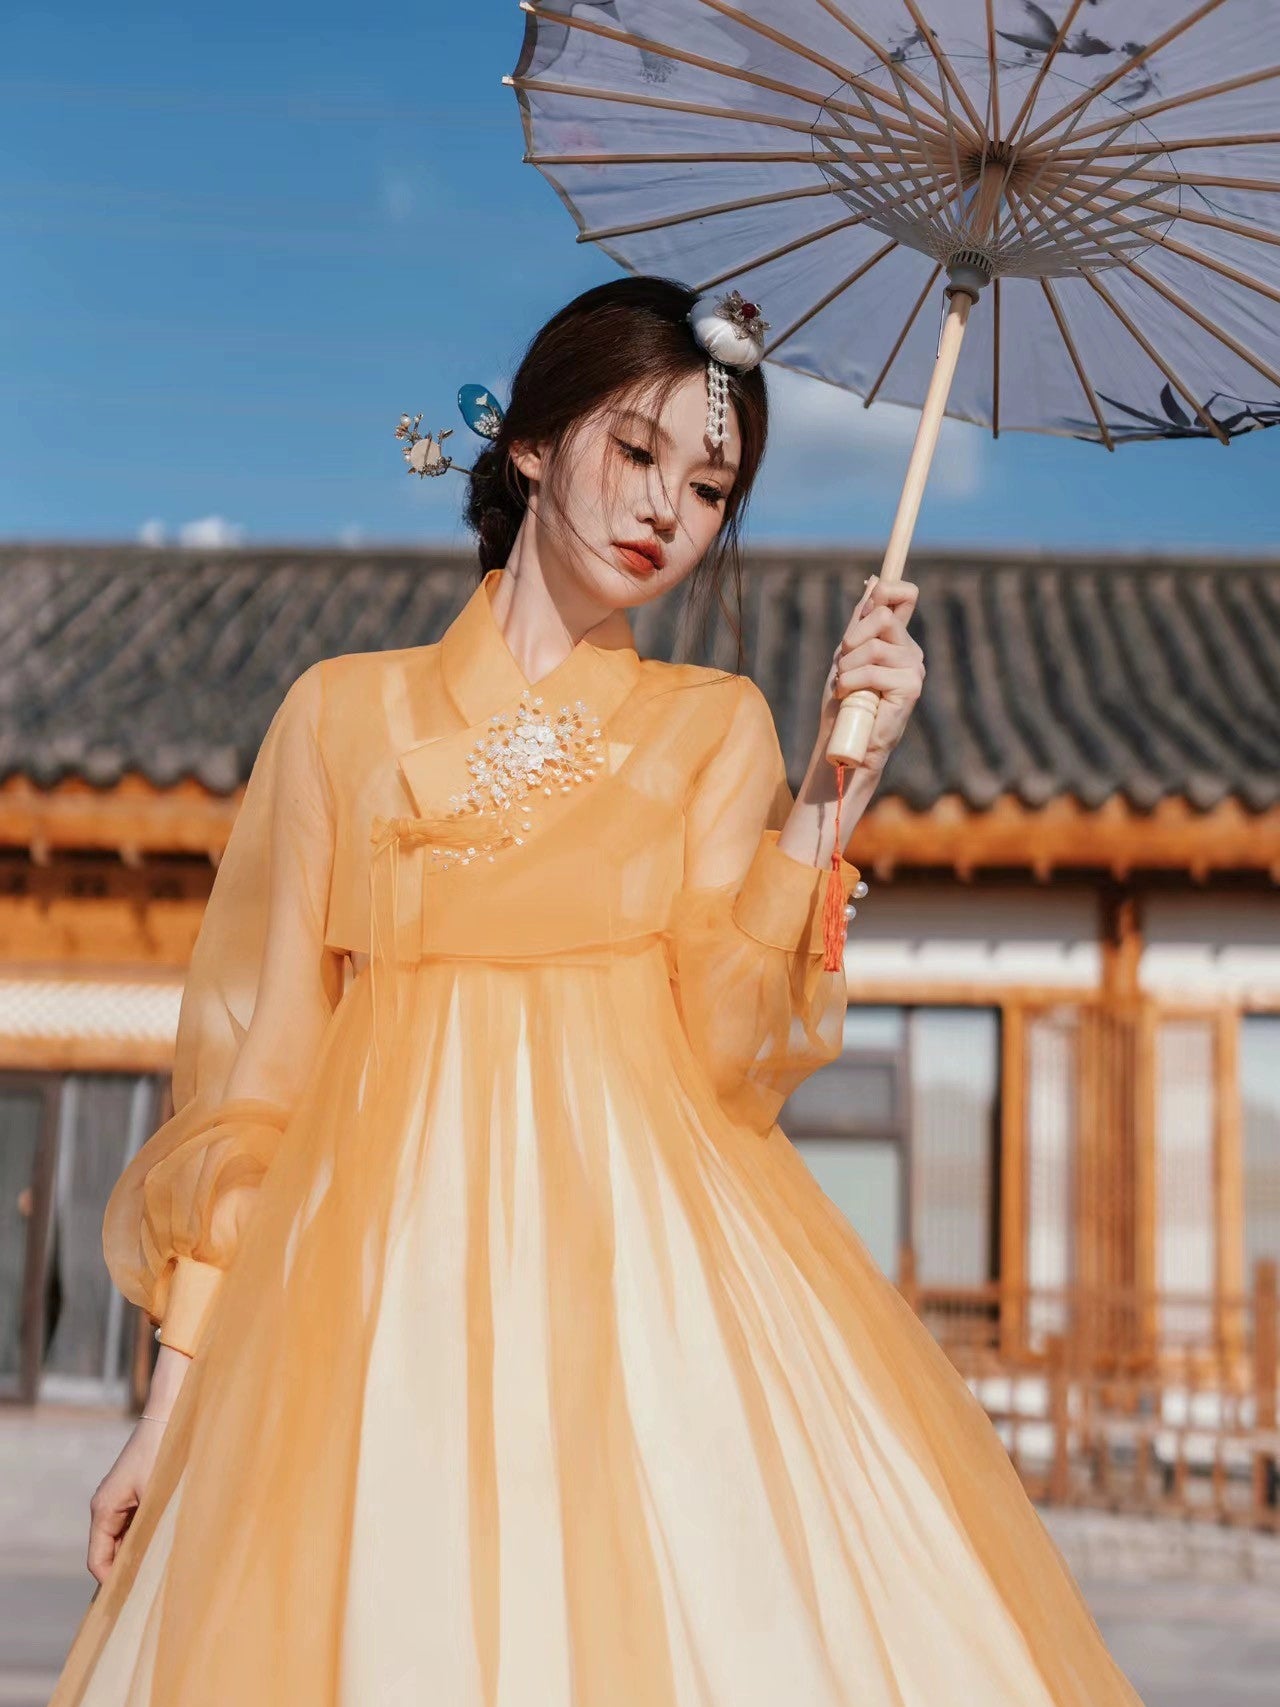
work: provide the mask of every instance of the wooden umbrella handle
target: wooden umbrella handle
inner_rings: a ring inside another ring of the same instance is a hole
[[[905,477],[903,490],[879,575],[882,583],[901,579],[952,383],[970,310],[976,298],[966,290],[953,286],[948,289],[948,307],[939,341],[937,356]],[[825,752],[831,764],[858,764],[864,761],[880,698],[872,689],[860,689],[842,700]]]

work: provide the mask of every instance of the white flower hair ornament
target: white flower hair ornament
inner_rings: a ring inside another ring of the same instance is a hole
[[[759,304],[742,297],[737,288],[719,296],[704,295],[695,302],[687,315],[695,338],[708,355],[707,379],[708,401],[706,436],[713,447],[721,445],[725,437],[728,403],[728,367],[745,371],[758,365],[764,354],[764,333],[771,324],[762,318]]]
[[[452,429],[444,429],[438,433],[420,434],[421,412],[415,417],[403,412],[395,430],[395,438],[404,442],[403,454],[408,473],[426,477],[441,476],[451,468],[469,475],[474,471],[455,461],[443,451],[443,440],[452,435]],[[504,412],[491,388],[469,382],[460,388],[457,399],[460,412],[469,428],[479,436],[491,440],[499,436],[504,419]]]

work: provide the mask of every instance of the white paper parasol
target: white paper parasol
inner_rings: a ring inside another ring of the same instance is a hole
[[[630,272],[677,275],[701,292],[735,286],[767,314],[766,358],[858,393],[923,409],[881,578],[901,576],[943,413],[1000,431],[1039,431],[1117,445],[1152,438],[1230,438],[1280,419],[1280,117],[1274,106],[1280,56],[1280,4],[1272,0],[755,0],[522,0],[527,30],[515,75],[529,160],[552,182],[580,229]],[[863,757],[877,701],[869,692],[845,700],[827,754],[836,763]]]

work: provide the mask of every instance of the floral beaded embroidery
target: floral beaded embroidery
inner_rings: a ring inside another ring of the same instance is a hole
[[[486,732],[472,747],[466,764],[473,780],[465,791],[451,795],[446,819],[463,824],[471,818],[496,817],[496,827],[467,845],[435,845],[431,851],[434,865],[465,865],[483,856],[491,861],[498,849],[522,843],[533,822],[528,815],[535,794],[567,793],[597,775],[606,762],[597,718],[580,699],[552,713],[542,713],[543,698],[526,688],[511,717],[495,713]],[[517,826],[510,820],[518,813]]]

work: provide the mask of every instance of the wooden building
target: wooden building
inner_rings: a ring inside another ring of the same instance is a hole
[[[851,850],[871,885],[848,942],[851,1001],[845,1055],[794,1095],[782,1123],[883,1267],[911,1292],[999,1301],[995,1344],[1028,1355],[1072,1327],[1071,1288],[1160,1293],[1141,1330],[1162,1342],[1222,1340],[1225,1302],[1248,1294],[1280,1238],[1280,562],[918,554],[911,572],[923,589],[916,624],[929,668],[924,701]],[[257,744],[289,681],[316,657],[434,640],[475,584],[464,552],[175,551],[134,547],[3,546],[0,558],[0,1394],[124,1403],[150,1349],[139,1315],[113,1292],[100,1260],[101,1207],[125,1160],[161,1119],[184,966]],[[770,697],[794,782],[804,767],[828,659],[874,559],[830,551],[756,551],[746,560],[744,664]],[[735,643],[724,628],[700,648],[662,607],[635,615],[641,652],[736,665]]]

